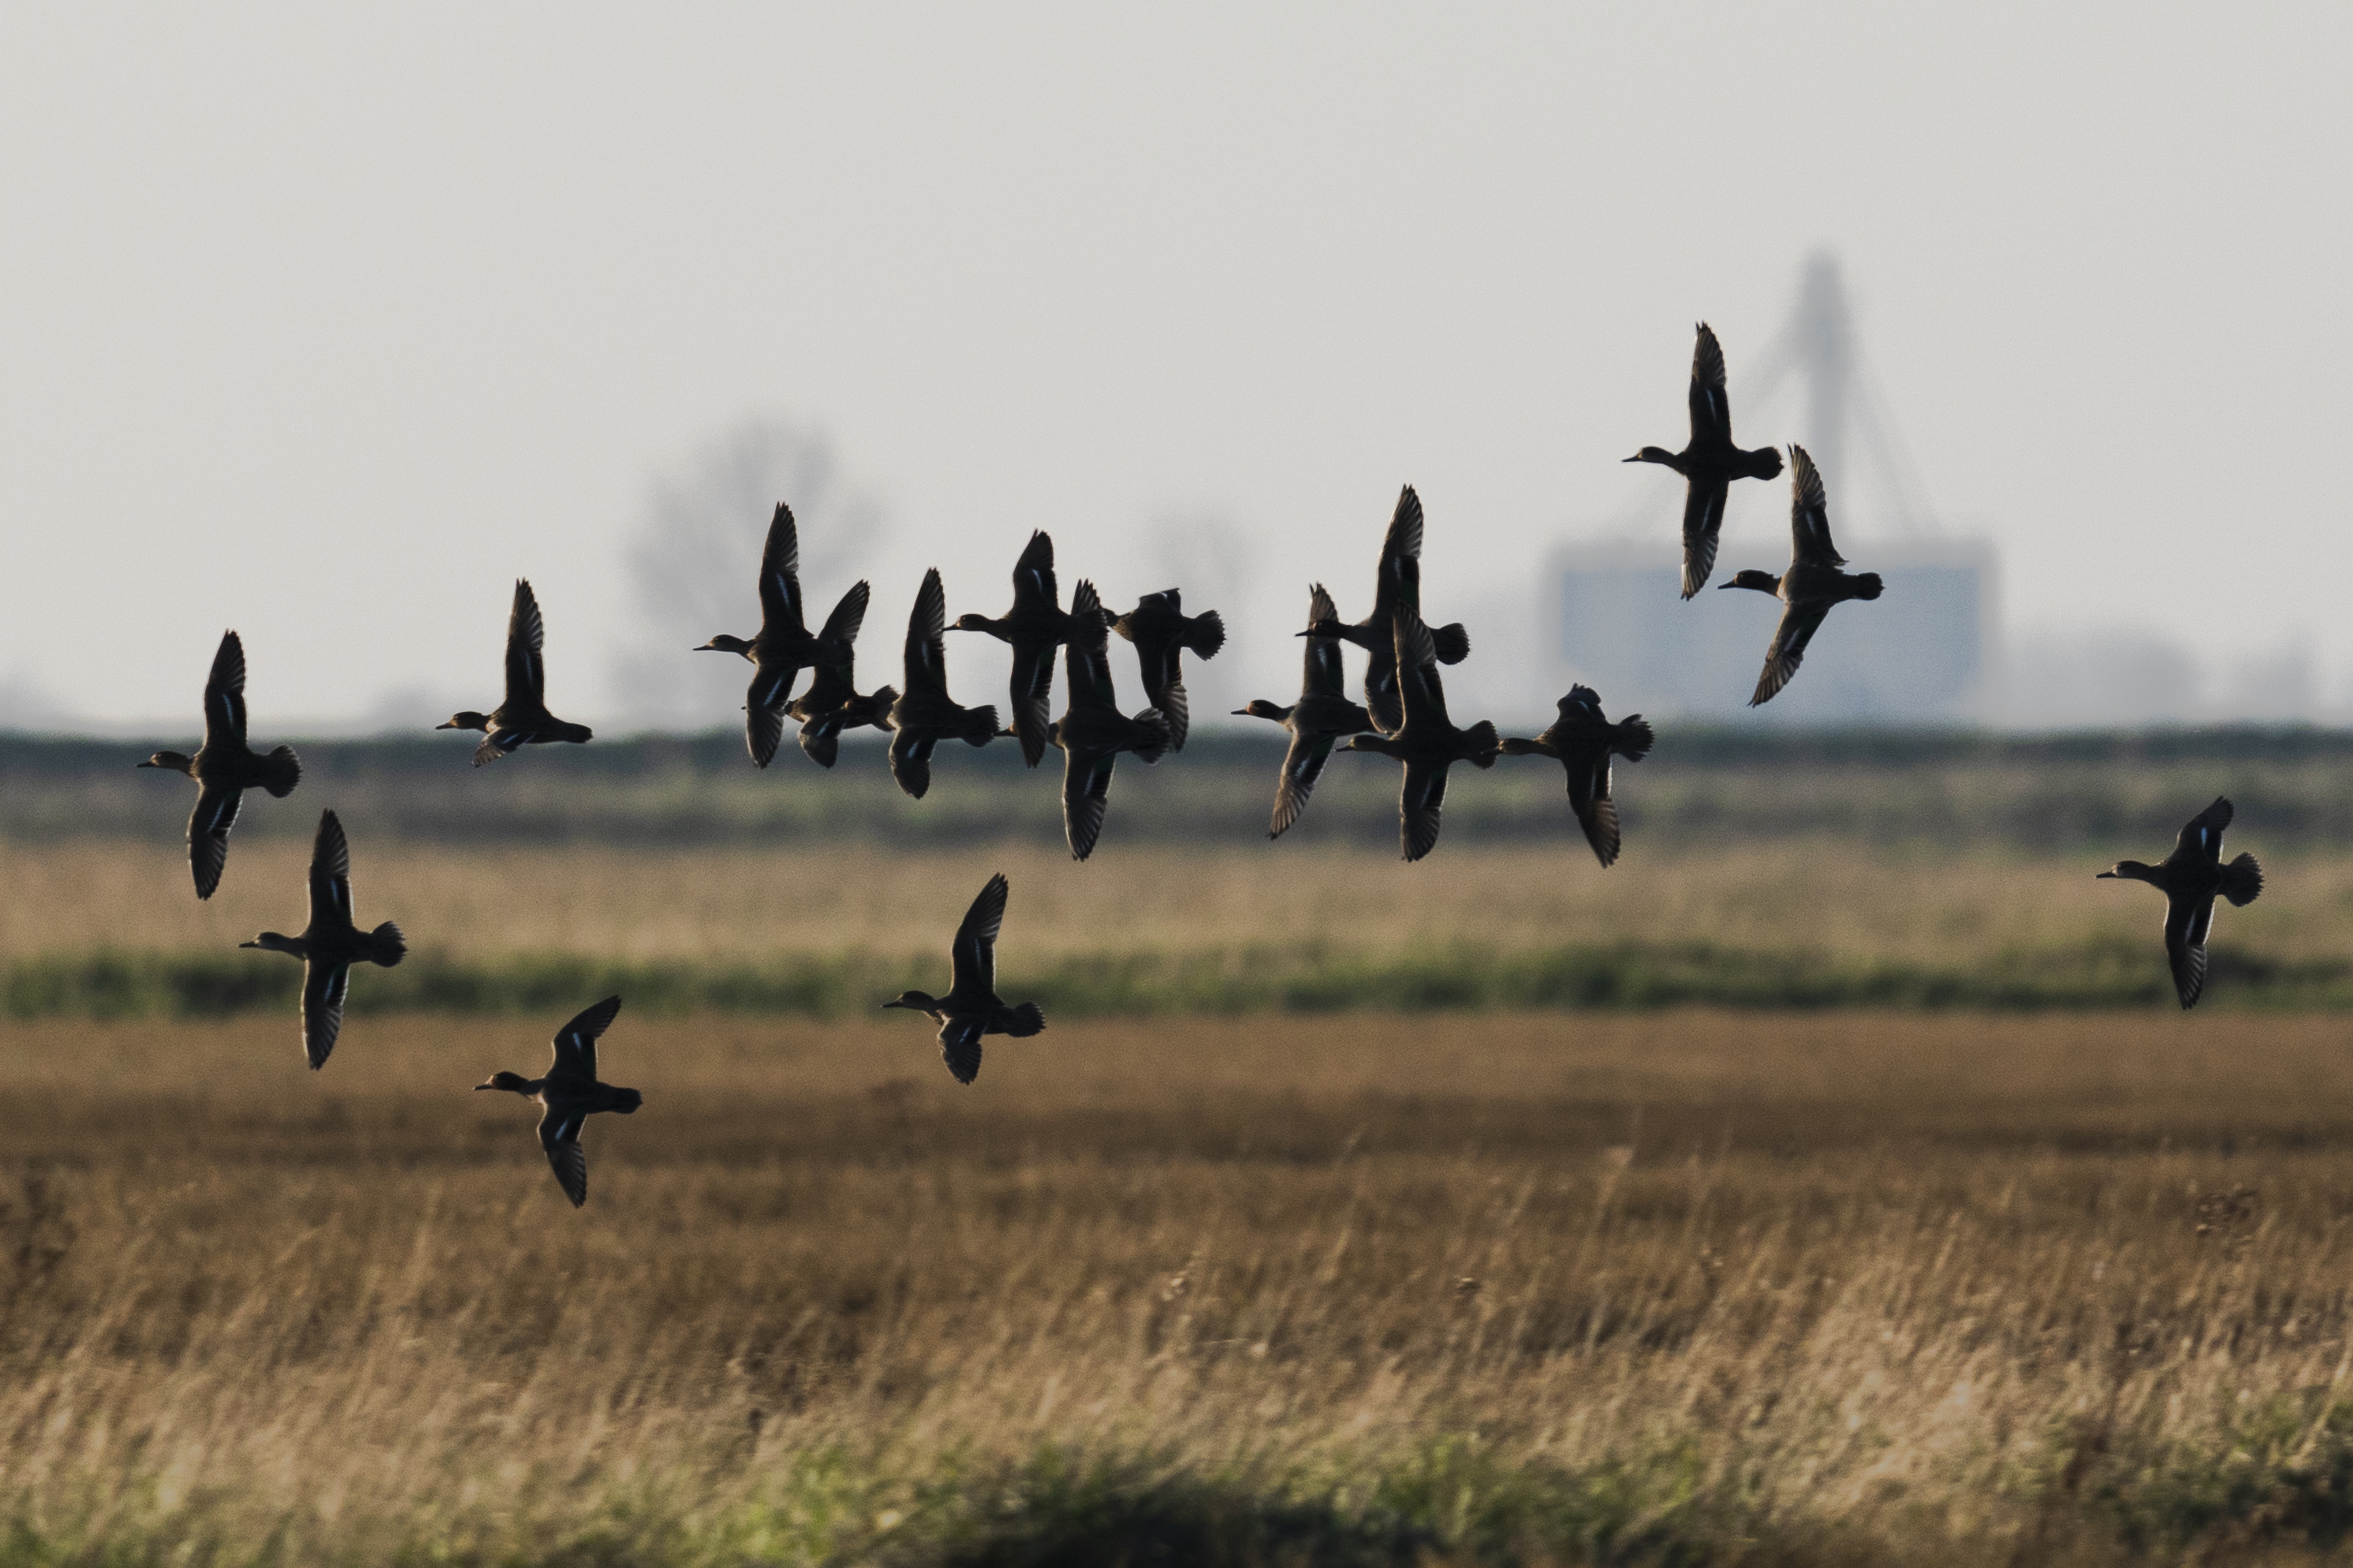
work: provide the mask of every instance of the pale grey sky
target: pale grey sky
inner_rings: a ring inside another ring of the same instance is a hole
[[[886,675],[922,568],[942,566],[954,608],[1002,609],[1011,561],[1034,526],[1114,600],[1162,586],[1173,519],[1215,519],[1257,553],[1234,687],[1296,680],[1292,626],[1316,576],[1356,615],[1397,485],[1414,480],[1430,510],[1424,591],[1434,610],[1508,602],[1556,540],[1614,517],[1667,477],[1618,461],[1645,441],[1679,445],[1693,321],[1714,322],[1735,370],[1779,327],[1808,253],[1838,254],[1873,368],[1936,510],[1990,532],[2004,552],[2006,623],[2031,647],[2117,625],[2161,631],[2220,672],[2305,652],[2332,703],[2353,690],[2338,458],[2353,399],[2350,11],[2343,6],[1854,5],[1762,8],[891,6],[49,8],[0,25],[0,689],[99,721],[187,714],[222,626],[246,635],[257,726],[363,713],[395,690],[490,704],[512,578],[530,575],[547,611],[552,706],[591,721],[618,710],[617,662],[634,627],[627,542],[658,482],[751,421],[823,431],[845,480],[885,519],[862,669]],[[1783,487],[1751,486],[1734,501],[1725,559],[1787,549]],[[1001,661],[973,652],[976,686],[1002,687]],[[1840,542],[1867,567],[1867,515]],[[1806,438],[1744,423],[1744,441]],[[1478,692],[1477,655],[1449,692]]]

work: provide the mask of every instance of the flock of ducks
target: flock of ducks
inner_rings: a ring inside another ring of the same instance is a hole
[[[1178,589],[1145,595],[1115,617],[1084,579],[1061,608],[1051,537],[1036,531],[1014,564],[1012,606],[999,618],[969,612],[949,623],[941,573],[925,573],[903,640],[902,688],[858,691],[854,650],[871,598],[868,582],[853,584],[814,635],[807,628],[795,517],[777,504],[757,578],[762,626],[751,638],[719,633],[693,650],[737,654],[754,666],[744,700],[746,747],[755,766],[773,763],[788,717],[808,758],[832,768],[842,732],[869,726],[888,732],[891,774],[910,797],[924,796],[938,744],[1013,739],[1033,769],[1050,747],[1063,752],[1063,816],[1070,853],[1085,861],[1100,842],[1116,759],[1130,752],[1147,764],[1185,747],[1190,720],[1182,658],[1214,658],[1226,638],[1216,611],[1187,616]],[[1612,758],[1641,761],[1656,738],[1639,714],[1609,721],[1594,689],[1578,684],[1558,700],[1556,722],[1534,739],[1504,737],[1485,719],[1461,728],[1450,718],[1440,669],[1468,658],[1472,640],[1461,624],[1427,625],[1420,599],[1423,506],[1410,484],[1403,488],[1378,555],[1371,609],[1361,621],[1345,622],[1323,584],[1311,586],[1301,694],[1288,706],[1256,699],[1236,713],[1280,723],[1290,734],[1267,836],[1277,838],[1298,820],[1335,749],[1379,753],[1401,763],[1400,839],[1405,860],[1420,860],[1436,847],[1449,773],[1458,761],[1489,770],[1500,756],[1546,755],[1563,764],[1571,809],[1601,867],[1619,859],[1622,834],[1611,791]],[[282,799],[299,784],[301,763],[289,745],[257,753],[247,741],[245,650],[234,629],[223,636],[205,688],[205,740],[194,756],[162,751],[137,765],[185,773],[200,786],[186,834],[196,896],[216,892],[244,793],[257,787]],[[407,946],[396,924],[357,925],[344,829],[332,810],[322,812],[309,874],[310,922],[298,936],[266,931],[241,946],[285,953],[305,963],[301,1029],[308,1065],[322,1068],[336,1043],[353,964],[398,964]],[[1801,446],[1790,445],[1792,558],[1783,574],[1743,569],[1724,585],[1773,594],[1785,605],[1749,705],[1766,703],[1788,684],[1831,608],[1883,594],[1877,574],[1849,574],[1831,540],[1823,479]],[[1692,368],[1689,441],[1680,453],[1646,446],[1626,461],[1662,464],[1686,479],[1682,597],[1692,600],[1712,576],[1731,482],[1780,475],[1781,452],[1734,445],[1722,347],[1703,321]],[[2232,804],[2221,798],[2187,826],[2163,863],[2121,862],[2100,877],[2147,881],[2167,894],[2166,946],[2181,1007],[2192,1007],[2203,988],[2215,898],[2244,906],[2263,882],[2253,856],[2221,860]],[[947,1068],[960,1083],[976,1079],[985,1035],[1036,1036],[1046,1022],[1034,1001],[1008,1005],[996,993],[995,952],[1010,889],[999,873],[976,897],[951,942],[951,988],[942,996],[911,990],[884,1004],[933,1018]],[[634,1113],[643,1095],[597,1079],[596,1045],[622,1005],[616,995],[582,1011],[556,1035],[551,1068],[538,1079],[502,1070],[476,1088],[520,1093],[540,1105],[539,1141],[573,1205],[586,1202],[584,1121],[596,1112]],[[460,711],[436,728],[481,731],[471,760],[477,768],[533,744],[589,742],[590,728],[559,719],[545,706],[544,621],[529,581],[517,580],[507,634],[502,701],[491,712]],[[986,633],[1011,648],[1007,727],[994,705],[961,706],[947,691],[946,631]],[[1134,647],[1148,706],[1129,715],[1116,702],[1108,637],[1114,631]],[[1344,647],[1366,652],[1361,704],[1348,694]],[[1055,650],[1063,652],[1066,707],[1050,717]]]

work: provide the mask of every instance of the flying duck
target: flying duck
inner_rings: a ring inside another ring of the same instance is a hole
[[[806,629],[800,584],[797,525],[788,504],[777,503],[764,549],[758,587],[763,617],[760,632],[751,640],[719,633],[693,650],[737,653],[755,665],[755,674],[746,690],[746,747],[756,765],[765,769],[778,750],[790,689],[801,668],[847,663],[869,599],[870,586],[861,580],[846,594],[818,636],[811,637]]]
[[[1335,616],[1313,622],[1303,637],[1336,637],[1366,650],[1371,657],[1364,680],[1366,705],[1380,732],[1394,732],[1402,722],[1393,627],[1398,611],[1420,620],[1419,564],[1423,542],[1424,519],[1422,506],[1412,485],[1403,487],[1385,539],[1378,564],[1374,608],[1365,620],[1352,625],[1339,622]],[[1429,629],[1439,663],[1458,664],[1469,655],[1471,645],[1466,630],[1459,622]]]
[[[1220,616],[1214,609],[1188,618],[1182,611],[1180,589],[1145,595],[1134,608],[1113,623],[1113,628],[1135,647],[1147,700],[1164,715],[1169,733],[1169,750],[1182,751],[1189,727],[1188,698],[1181,678],[1181,652],[1189,651],[1203,658],[1214,658],[1227,637]]]
[[[1269,838],[1278,837],[1300,817],[1337,739],[1376,730],[1369,711],[1345,697],[1345,666],[1339,638],[1332,636],[1309,636],[1299,700],[1286,708],[1266,700],[1253,700],[1236,715],[1259,717],[1282,724],[1291,734],[1270,825]],[[1321,584],[1311,589],[1310,626],[1336,623],[1336,608]]]
[[[644,1101],[639,1090],[606,1084],[597,1079],[596,1041],[617,1016],[622,1000],[616,994],[577,1014],[554,1037],[553,1064],[544,1078],[531,1080],[511,1071],[500,1071],[474,1089],[512,1091],[534,1100],[543,1108],[538,1129],[540,1141],[561,1187],[575,1209],[586,1202],[586,1160],[579,1139],[587,1115],[599,1112],[634,1113]]]
[[[887,714],[898,693],[887,685],[866,696],[856,692],[854,671],[854,646],[868,603],[868,585],[861,581],[842,595],[819,635],[820,645],[838,642],[846,652],[838,663],[818,663],[810,687],[783,711],[803,721],[798,738],[803,752],[824,767],[831,768],[837,760],[839,737],[842,731],[868,726],[888,731]]]
[[[218,886],[225,868],[228,834],[237,816],[244,790],[258,787],[280,799],[295,789],[301,775],[300,761],[291,746],[280,745],[259,756],[247,745],[246,664],[239,634],[229,629],[219,644],[205,689],[205,739],[194,757],[174,752],[158,752],[136,766],[181,772],[197,782],[201,789],[186,829],[195,887],[200,900],[208,900]]]
[[[1402,762],[1404,770],[1400,801],[1401,843],[1405,860],[1417,861],[1429,854],[1437,841],[1449,769],[1454,762],[1467,760],[1482,769],[1493,767],[1500,744],[1493,724],[1482,720],[1467,729],[1457,729],[1448,718],[1431,631],[1409,612],[1400,609],[1395,616],[1395,663],[1402,721],[1393,733],[1356,734],[1350,739],[1350,750],[1378,752]]]
[[[1797,672],[1807,647],[1832,606],[1847,600],[1876,600],[1883,592],[1878,574],[1850,574],[1841,570],[1846,563],[1832,545],[1822,479],[1802,447],[1793,445],[1792,561],[1780,578],[1760,570],[1741,570],[1724,588],[1746,588],[1778,595],[1786,605],[1748,706],[1759,706],[1779,692]]]
[[[1715,563],[1730,481],[1742,477],[1770,480],[1781,472],[1781,456],[1772,447],[1745,451],[1733,445],[1724,354],[1711,328],[1703,321],[1698,326],[1689,398],[1691,435],[1680,454],[1648,445],[1624,461],[1658,463],[1672,468],[1688,479],[1683,527],[1683,599],[1690,600],[1707,582]]]
[[[1001,872],[992,877],[973,902],[957,931],[952,945],[952,990],[938,998],[913,989],[881,1005],[883,1008],[903,1008],[926,1014],[941,1026],[939,1038],[947,1068],[959,1083],[973,1083],[980,1068],[983,1035],[1002,1034],[1019,1038],[1032,1037],[1045,1028],[1044,1014],[1033,1001],[1008,1007],[996,994],[995,947],[1004,917],[1010,884]]]
[[[2238,908],[2253,902],[2263,889],[2261,868],[2252,854],[2242,853],[2226,865],[2221,860],[2224,833],[2235,813],[2231,800],[2220,797],[2182,828],[2172,851],[2164,861],[2153,867],[2136,860],[2122,860],[2097,878],[2142,880],[2166,893],[2168,911],[2164,931],[2168,961],[2180,1006],[2186,1011],[2199,1001],[2208,968],[2207,945],[2218,893]]]
[[[1613,725],[1605,719],[1597,691],[1578,683],[1557,702],[1557,721],[1534,740],[1509,738],[1501,741],[1500,751],[1508,755],[1541,754],[1560,760],[1566,769],[1571,807],[1601,866],[1608,868],[1620,857],[1620,824],[1610,791],[1612,752],[1639,763],[1652,747],[1655,737],[1651,727],[1636,713]]]
[[[239,947],[282,952],[301,960],[306,967],[302,996],[303,1039],[309,1065],[314,1071],[323,1066],[338,1038],[353,963],[364,961],[389,968],[399,963],[407,951],[402,932],[394,922],[385,921],[369,932],[355,927],[347,841],[334,811],[322,812],[309,872],[310,917],[303,932],[291,938],[269,930]]]
[[[888,724],[893,732],[890,752],[892,772],[901,789],[920,800],[929,788],[931,755],[940,740],[961,738],[973,746],[986,745],[999,733],[996,709],[988,704],[969,709],[955,703],[947,692],[944,661],[944,591],[937,568],[928,570],[911,615],[904,647],[904,688],[887,710]]]
[[[490,715],[465,710],[436,728],[487,731],[472,754],[472,765],[480,767],[526,744],[556,742],[584,743],[594,738],[590,728],[556,719],[544,706],[543,624],[536,599],[527,580],[517,579],[506,645],[504,700]]]
[[[1026,764],[1036,767],[1050,743],[1051,689],[1054,650],[1081,631],[1074,614],[1060,609],[1051,537],[1042,530],[1034,531],[1013,571],[1014,604],[1005,617],[994,619],[976,613],[959,616],[951,629],[983,632],[1010,645],[1013,656],[1010,686],[1011,732],[1018,738]]]
[[[1095,847],[1104,821],[1108,794],[1118,753],[1133,751],[1145,763],[1154,763],[1173,746],[1171,726],[1159,709],[1147,707],[1130,719],[1118,710],[1108,655],[1107,636],[1096,590],[1082,579],[1074,591],[1071,618],[1074,625],[1066,652],[1068,708],[1050,731],[1050,742],[1065,752],[1063,804],[1067,842],[1075,859],[1085,860]]]

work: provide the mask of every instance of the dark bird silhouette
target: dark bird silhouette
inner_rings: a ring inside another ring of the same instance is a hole
[[[1579,683],[1558,701],[1556,722],[1534,740],[1505,738],[1499,748],[1506,755],[1541,754],[1557,759],[1564,764],[1572,809],[1600,864],[1607,868],[1619,858],[1621,837],[1618,814],[1611,795],[1611,753],[1639,763],[1652,747],[1655,738],[1651,727],[1636,713],[1613,725],[1605,719],[1597,691]]]
[[[1749,706],[1759,706],[1779,692],[1796,674],[1807,647],[1833,605],[1850,600],[1876,600],[1883,588],[1878,574],[1850,574],[1841,570],[1846,563],[1832,544],[1822,480],[1804,448],[1793,445],[1792,560],[1789,568],[1778,578],[1760,570],[1741,570],[1724,588],[1746,588],[1778,595],[1785,606]]]
[[[517,579],[506,645],[504,698],[500,707],[488,715],[473,710],[460,711],[436,729],[484,731],[486,735],[472,752],[472,764],[478,768],[524,745],[555,742],[584,743],[594,738],[590,728],[557,719],[544,706],[543,624],[536,599],[527,580]]]
[[[1308,637],[1301,695],[1294,704],[1282,707],[1267,700],[1253,700],[1236,715],[1259,717],[1282,724],[1291,734],[1267,837],[1279,837],[1303,813],[1337,739],[1377,730],[1368,710],[1345,697],[1345,668],[1340,641],[1335,636]],[[1317,584],[1311,590],[1310,626],[1336,623],[1336,609],[1325,588]]]
[[[861,581],[847,591],[828,619],[817,640],[824,647],[838,645],[842,651],[839,660],[818,663],[809,689],[782,711],[803,721],[797,740],[805,753],[821,765],[831,768],[837,760],[839,735],[846,730],[870,726],[889,731],[887,714],[898,693],[887,685],[868,695],[856,692],[853,649],[869,601],[868,584]]]
[[[766,768],[778,750],[790,689],[802,668],[848,664],[871,591],[863,580],[849,590],[818,637],[807,631],[801,592],[797,526],[788,504],[777,503],[764,550],[758,587],[763,617],[760,632],[749,640],[722,633],[692,650],[738,653],[756,667],[746,694],[746,746],[756,766]]]
[[[996,994],[995,952],[1010,887],[1004,874],[994,875],[972,903],[952,943],[952,987],[947,994],[936,997],[914,989],[881,1005],[883,1008],[903,1008],[926,1014],[940,1025],[939,1038],[946,1066],[958,1082],[971,1084],[980,1068],[983,1036],[1001,1033],[1019,1039],[1036,1036],[1046,1026],[1043,1013],[1033,1001],[1008,1007]]]
[[[553,1064],[544,1078],[530,1079],[512,1071],[500,1071],[475,1089],[512,1091],[536,1101],[543,1108],[538,1128],[540,1141],[561,1187],[575,1209],[586,1201],[586,1160],[579,1139],[587,1115],[601,1112],[634,1113],[644,1102],[639,1090],[602,1083],[597,1077],[597,1039],[610,1026],[622,1003],[617,994],[595,1005],[575,1016],[554,1037]]]
[[[301,960],[306,967],[302,996],[303,1041],[310,1068],[322,1068],[338,1039],[353,963],[364,961],[389,968],[400,963],[407,949],[398,926],[387,921],[368,932],[356,929],[347,842],[335,812],[322,811],[309,872],[309,923],[299,935],[290,937],[267,930],[240,947],[282,952]]]
[[[1781,472],[1781,456],[1774,447],[1743,450],[1733,444],[1724,356],[1715,334],[1704,321],[1698,325],[1689,400],[1691,434],[1686,447],[1679,453],[1647,445],[1625,462],[1652,462],[1671,468],[1688,480],[1683,525],[1683,598],[1689,600],[1706,584],[1714,567],[1730,481],[1743,478],[1771,479]]]
[[[1182,612],[1180,589],[1143,595],[1136,607],[1113,623],[1113,628],[1135,647],[1147,700],[1165,717],[1169,733],[1169,750],[1182,751],[1189,727],[1189,699],[1181,679],[1181,654],[1187,650],[1205,659],[1215,657],[1224,644],[1226,635],[1220,616],[1214,609],[1188,617]]]
[[[904,688],[888,710],[887,718],[893,735],[889,754],[893,777],[906,794],[920,800],[929,787],[931,757],[939,741],[961,738],[973,746],[985,745],[999,733],[994,706],[962,707],[948,695],[944,665],[944,590],[938,569],[928,570],[911,615],[904,649]]]
[[[1131,751],[1146,763],[1155,763],[1172,745],[1171,727],[1159,709],[1147,707],[1130,719],[1118,710],[1108,656],[1107,637],[1096,591],[1091,582],[1082,580],[1073,594],[1071,619],[1074,624],[1065,656],[1069,706],[1049,737],[1065,754],[1063,805],[1067,841],[1075,859],[1085,860],[1094,848],[1103,826],[1117,755]]]
[[[199,795],[186,829],[194,883],[199,898],[208,900],[217,887],[225,868],[228,835],[237,818],[245,789],[259,787],[281,799],[296,787],[301,772],[294,749],[282,744],[259,756],[247,745],[246,666],[240,637],[230,629],[220,642],[205,689],[205,738],[195,756],[159,751],[136,766],[181,772],[199,784]]]
[[[1424,530],[1423,510],[1413,486],[1404,486],[1384,541],[1377,570],[1375,605],[1365,620],[1354,624],[1341,623],[1335,616],[1312,622],[1302,637],[1335,637],[1366,650],[1370,658],[1364,682],[1366,707],[1380,732],[1394,732],[1402,722],[1394,637],[1395,616],[1401,610],[1419,622],[1421,616],[1419,573]],[[1466,629],[1458,622],[1429,629],[1438,662],[1453,665],[1467,658],[1472,646]]]
[[[1013,572],[1014,603],[1006,616],[995,619],[977,614],[960,615],[951,629],[984,632],[1010,645],[1013,656],[1009,694],[1012,733],[1018,739],[1026,764],[1036,767],[1050,743],[1051,688],[1054,652],[1079,630],[1074,614],[1060,609],[1051,536],[1037,530],[1023,551]]]
[[[1482,720],[1467,729],[1456,729],[1448,717],[1430,628],[1402,609],[1395,617],[1395,663],[1399,676],[1398,690],[1402,710],[1400,726],[1392,733],[1354,735],[1349,749],[1379,752],[1403,763],[1400,816],[1403,858],[1412,862],[1428,856],[1437,841],[1449,770],[1454,762],[1468,760],[1482,769],[1493,767],[1501,742],[1493,723]]]
[[[2208,971],[2207,945],[2218,894],[2238,908],[2253,902],[2263,889],[2261,868],[2252,854],[2242,853],[2226,865],[2221,860],[2223,834],[2235,815],[2232,801],[2221,796],[2181,829],[2172,852],[2155,867],[2135,860],[2122,860],[2097,878],[2140,880],[2160,889],[2168,899],[2168,912],[2164,930],[2168,962],[2180,1006],[2188,1011],[2200,998]]]

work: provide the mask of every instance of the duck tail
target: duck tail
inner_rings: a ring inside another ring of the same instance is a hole
[[[391,967],[399,963],[408,951],[404,935],[396,923],[387,921],[376,927],[371,934],[373,947],[372,961],[382,966]]]
[[[961,738],[974,747],[985,746],[1000,734],[997,708],[993,705],[984,705],[977,708],[965,710],[964,726],[960,732]]]
[[[2235,907],[2242,907],[2254,900],[2263,890],[2263,879],[2258,863],[2253,854],[2242,853],[2223,868],[2220,891]]]
[[[1134,754],[1146,763],[1155,763],[1170,750],[1173,742],[1173,731],[1167,719],[1158,708],[1146,708],[1135,715],[1134,722],[1145,732],[1144,740],[1133,748]]]
[[[1219,612],[1211,610],[1192,617],[1183,635],[1182,644],[1189,651],[1205,659],[1214,658],[1224,645],[1227,634]]]
[[[1470,751],[1469,760],[1482,769],[1491,769],[1494,766],[1502,744],[1497,730],[1492,721],[1482,720],[1465,730],[1462,734]]]
[[[1014,1038],[1030,1037],[1043,1031],[1047,1024],[1041,1009],[1035,1002],[1026,1002],[1003,1011],[1001,1020],[1005,1033]]]
[[[283,798],[291,793],[299,782],[301,771],[298,756],[292,747],[281,744],[271,751],[263,760],[265,770],[263,786],[273,797]]]
[[[1783,461],[1779,449],[1769,447],[1740,453],[1742,477],[1768,480],[1778,477],[1783,470]]]
[[[1855,575],[1852,580],[1851,597],[1862,600],[1875,600],[1883,595],[1883,582],[1881,576],[1873,572]]]
[[[604,1108],[621,1114],[631,1114],[640,1109],[643,1103],[642,1092],[633,1089],[612,1087],[609,1089],[610,1102]]]
[[[1611,748],[1630,762],[1638,762],[1643,759],[1655,744],[1655,734],[1651,726],[1638,714],[1629,716],[1614,727]]]
[[[1453,623],[1430,629],[1437,658],[1440,663],[1451,666],[1462,662],[1470,655],[1472,644],[1467,630],[1461,623]]]

